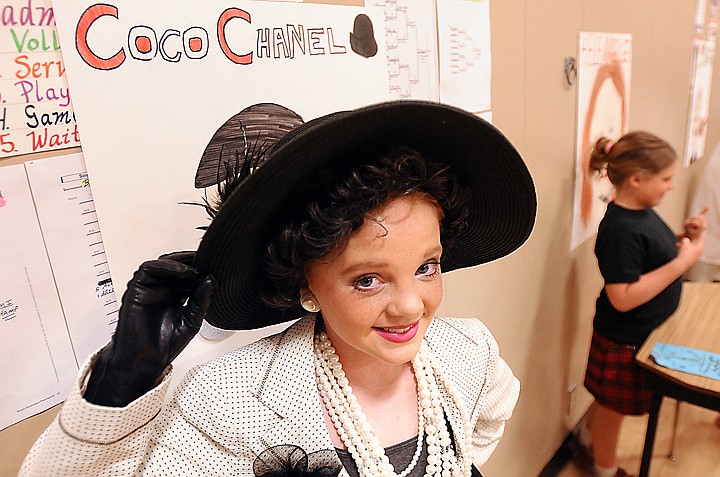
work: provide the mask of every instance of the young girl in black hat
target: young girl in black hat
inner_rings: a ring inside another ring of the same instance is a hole
[[[221,190],[222,201],[196,253],[175,253],[140,266],[123,297],[118,326],[112,341],[89,360],[56,420],[32,448],[20,475],[53,475],[444,476],[475,475],[497,445],[516,402],[519,386],[487,328],[476,320],[435,318],[443,293],[441,272],[477,265],[505,256],[523,244],[533,228],[536,204],[532,179],[517,152],[497,130],[472,114],[435,103],[402,101],[380,104],[324,117],[298,126],[266,151],[239,159]],[[252,329],[297,319],[286,331],[257,341],[192,370],[178,387],[170,404],[162,409],[173,360],[195,334],[203,320],[223,329]]]
[[[652,394],[643,386],[641,371],[634,358],[637,351],[653,330],[671,316],[679,304],[683,275],[702,254],[706,222],[702,215],[690,218],[686,223],[686,232],[677,236],[653,210],[673,186],[677,159],[675,151],[667,142],[650,133],[636,131],[624,135],[615,143],[603,137],[597,141],[590,160],[590,171],[606,172],[616,191],[599,226],[595,247],[599,267],[605,283],[597,300],[593,325],[594,329],[584,384],[596,399],[588,412],[589,430],[581,427],[579,448],[591,477],[627,477],[626,471],[618,467],[616,453],[618,438],[624,415],[641,415],[649,412]]]

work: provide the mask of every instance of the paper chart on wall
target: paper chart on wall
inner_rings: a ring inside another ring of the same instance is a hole
[[[51,0],[4,0],[2,6],[2,15],[0,19],[0,158],[22,154],[80,146],[80,140],[71,101],[65,69],[55,24]]]
[[[26,162],[26,168],[47,250],[65,315],[78,365],[109,340],[117,322],[118,308],[113,285],[105,256],[104,246],[97,218],[91,189],[82,154],[72,154]]]
[[[456,1],[438,2],[437,6],[440,67],[440,100],[444,103],[452,104],[473,112],[483,112],[491,109],[491,60],[490,37],[490,0],[454,0]]]
[[[2,364],[0,368],[0,381],[3,385],[0,391],[0,429],[40,412],[64,400],[76,374],[77,368],[52,274],[36,215],[24,166],[20,165],[0,167],[0,221],[3,229],[0,247],[0,346],[2,352]]]
[[[439,100],[437,37],[435,0],[374,0],[365,4],[381,7],[384,15],[384,37],[387,50],[389,93],[392,99],[414,99]],[[383,37],[382,31],[377,31],[378,40]]]

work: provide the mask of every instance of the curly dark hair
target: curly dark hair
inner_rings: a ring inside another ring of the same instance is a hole
[[[413,194],[421,194],[440,210],[441,245],[449,247],[462,230],[468,213],[464,199],[465,193],[456,177],[447,165],[427,159],[415,150],[405,147],[397,147],[383,154],[374,154],[370,160],[364,160],[361,164],[337,169],[329,169],[307,180],[297,195],[299,199],[288,213],[285,224],[268,244],[264,262],[261,289],[262,299],[268,306],[281,309],[298,306],[300,289],[307,285],[305,276],[308,264],[328,256],[332,252],[341,253],[353,233],[360,228],[371,213],[393,199]]]

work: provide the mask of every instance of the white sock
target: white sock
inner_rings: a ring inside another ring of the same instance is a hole
[[[595,470],[597,477],[615,477],[616,474],[619,468],[617,465],[613,467],[609,468],[605,468],[601,467],[596,463],[595,466]]]

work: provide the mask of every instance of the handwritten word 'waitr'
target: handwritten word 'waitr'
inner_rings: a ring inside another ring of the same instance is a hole
[[[120,18],[118,8],[107,4],[95,4],[87,9],[78,20],[76,31],[76,47],[80,56],[89,66],[101,70],[110,70],[120,67],[126,60],[128,55],[137,61],[149,61],[159,57],[165,61],[173,63],[178,62],[184,57],[190,60],[200,60],[205,57],[210,49],[210,35],[207,29],[200,26],[193,26],[182,31],[175,29],[168,29],[159,33],[149,26],[141,25],[131,27],[127,35],[127,47],[123,46],[112,56],[104,58],[95,53],[89,42],[90,31],[98,20],[104,17]],[[332,27],[307,28],[303,25],[286,25],[282,27],[267,27],[256,29],[254,49],[237,45],[239,39],[228,36],[229,25],[249,27],[252,23],[251,14],[239,8],[228,8],[222,12],[217,22],[217,38],[218,45],[224,56],[234,63],[241,65],[250,65],[255,58],[292,59],[298,54],[305,55],[347,54],[347,47],[336,42]]]
[[[31,131],[25,135],[31,139],[33,152],[47,148],[54,148],[66,146],[73,146],[80,145],[80,140],[77,125],[74,125],[73,128],[67,128],[65,132],[61,133],[49,133],[47,126],[40,131]]]

